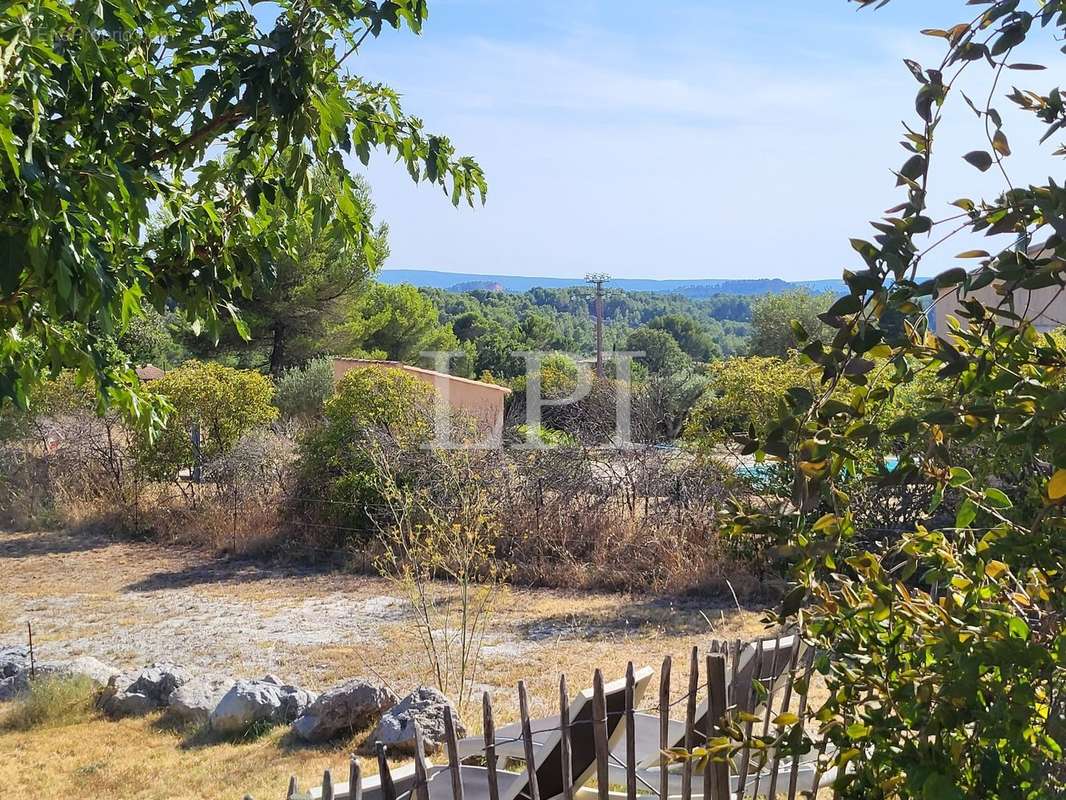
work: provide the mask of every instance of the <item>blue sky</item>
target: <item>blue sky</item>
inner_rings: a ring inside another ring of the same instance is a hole
[[[883,10],[859,12],[843,0],[673,0],[665,4],[616,0],[430,0],[430,17],[421,37],[391,31],[367,43],[351,64],[355,72],[391,85],[403,95],[405,107],[481,162],[490,183],[485,207],[454,209],[437,189],[412,184],[404,170],[380,155],[367,170],[380,216],[390,224],[392,254],[385,267],[569,277],[600,270],[620,277],[805,279],[835,277],[857,263],[847,239],[872,235],[867,222],[902,199],[889,170],[901,164],[900,119],[912,121],[915,84],[901,60],[939,61],[942,42],[919,35],[920,28],[949,26],[974,12],[960,0],[896,0]],[[972,113],[959,103],[942,130],[944,158],[934,178],[946,186],[935,202],[999,191],[994,175],[981,175],[961,161],[960,154],[987,145]],[[1016,152],[1012,178],[1019,182],[1041,181],[1060,171],[1048,148],[1036,152],[1033,124],[1005,115]],[[1043,86],[1039,73],[1014,73],[1024,85]],[[965,242],[925,269],[946,268]]]

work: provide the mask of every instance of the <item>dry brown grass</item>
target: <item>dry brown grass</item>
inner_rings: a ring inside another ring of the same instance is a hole
[[[218,562],[198,550],[41,531],[33,534],[0,534],[0,606],[9,612],[0,621],[0,641],[22,641],[26,617],[34,620],[35,636],[51,657],[83,652],[127,668],[150,661],[137,632],[151,629],[186,603],[223,600],[261,609],[263,618],[282,616],[308,598],[363,598],[391,594],[389,583],[373,577],[330,572],[295,572],[254,562]],[[94,797],[136,800],[155,798],[234,798],[249,793],[260,800],[281,797],[290,774],[297,774],[303,784],[319,781],[323,768],[341,768],[356,741],[338,742],[325,749],[297,746],[283,728],[248,743],[210,742],[168,729],[154,718],[116,722],[96,718],[46,730],[0,731],[0,784],[14,797]],[[501,636],[501,647],[487,656],[479,679],[491,693],[501,722],[517,717],[515,686],[520,679],[528,683],[533,714],[551,713],[556,705],[558,675],[564,671],[573,690],[590,684],[594,668],[602,668],[608,677],[622,676],[627,660],[657,668],[668,653],[674,660],[674,686],[686,685],[688,651],[712,638],[755,638],[765,633],[760,607],[736,608],[718,601],[576,591],[509,589],[502,598],[494,628]],[[271,652],[283,661],[283,676],[320,690],[339,680],[376,673],[402,694],[429,677],[414,631],[403,620],[384,624],[372,642],[351,642],[341,638],[312,646],[278,644]],[[217,667],[238,675],[256,675],[257,644],[219,654]],[[129,651],[125,640],[112,657],[98,649],[111,630],[134,631]],[[479,731],[477,708],[464,713],[472,734]]]
[[[156,716],[146,718],[111,721],[99,717],[63,728],[37,729],[21,732],[0,732],[0,782],[9,797],[61,798],[70,797],[152,800],[231,800],[248,793],[257,798],[281,800],[290,774],[299,774],[307,784],[324,769],[347,763],[348,741],[326,748],[291,747],[288,733],[280,728],[252,742],[197,744],[181,733],[168,730]],[[377,769],[367,762],[363,764],[369,772]]]
[[[166,729],[157,718],[113,721],[96,718],[66,727],[18,732],[0,731],[0,784],[11,788],[12,796],[62,797],[79,796],[135,800],[173,799],[220,800],[251,794],[257,798],[282,798],[289,776],[296,773],[304,785],[318,782],[324,768],[341,769],[365,734],[321,748],[300,746],[283,727],[251,742],[213,742]],[[586,640],[545,641],[519,658],[490,658],[481,678],[492,693],[499,720],[508,721],[517,717],[517,698],[513,688],[521,678],[529,685],[533,715],[551,714],[557,703],[557,675],[565,672],[573,687],[590,683],[594,668],[603,668],[608,676],[621,676],[628,660],[657,667],[666,653],[674,658],[674,683],[678,696],[687,680],[687,651],[708,636],[673,632],[668,610],[662,610],[635,631]],[[325,675],[345,677],[373,670],[401,691],[426,677],[412,635],[395,628],[374,652],[343,647],[321,647],[315,655]],[[511,614],[545,614],[547,618],[568,618],[581,603],[579,598],[551,596],[541,599],[533,592],[521,595]],[[754,637],[764,632],[755,613],[730,614],[718,632],[733,637]],[[600,599],[588,604],[587,619],[608,620],[612,612],[608,603]],[[481,731],[476,709],[465,710],[470,733]],[[365,760],[362,765],[369,775],[377,772],[375,764]]]

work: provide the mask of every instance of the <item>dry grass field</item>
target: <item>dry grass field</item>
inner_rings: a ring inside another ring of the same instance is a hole
[[[219,561],[200,553],[73,533],[0,533],[0,645],[25,642],[26,622],[31,620],[42,659],[90,654],[123,669],[165,659],[196,669],[223,670],[237,677],[259,677],[268,671],[316,690],[357,675],[377,675],[402,695],[430,677],[403,602],[383,579],[247,561]],[[283,727],[248,742],[218,742],[197,732],[172,730],[158,717],[112,721],[90,715],[62,725],[25,731],[5,728],[0,705],[0,783],[12,797],[177,798],[282,798],[289,774],[297,774],[304,785],[317,779],[325,767],[339,768],[367,733],[317,749],[298,744]],[[556,704],[558,675],[565,672],[572,687],[588,684],[597,666],[611,678],[622,675],[627,661],[657,667],[668,653],[675,659],[674,686],[683,686],[688,651],[712,638],[754,638],[764,633],[761,610],[703,600],[511,589],[501,598],[479,677],[504,722],[516,716],[515,683],[522,678],[530,688],[533,714],[548,713]],[[476,708],[465,714],[476,732]]]

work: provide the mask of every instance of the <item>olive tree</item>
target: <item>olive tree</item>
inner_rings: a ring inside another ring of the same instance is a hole
[[[752,330],[748,346],[749,354],[756,356],[786,358],[795,345],[793,326],[797,324],[812,334],[820,334],[825,327],[819,317],[834,301],[832,293],[815,294],[803,287],[786,291],[767,294],[753,301],[751,308]]]

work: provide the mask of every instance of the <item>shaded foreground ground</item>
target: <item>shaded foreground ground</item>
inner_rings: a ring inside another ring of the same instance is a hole
[[[123,669],[165,659],[196,669],[223,670],[237,677],[259,677],[268,671],[316,690],[356,675],[378,675],[402,695],[430,677],[403,602],[385,580],[243,561],[218,561],[193,551],[54,532],[0,533],[0,644],[24,643],[29,620],[42,659],[92,655]],[[282,798],[290,773],[309,784],[326,767],[339,768],[366,733],[319,749],[301,746],[282,728],[247,743],[220,743],[187,731],[172,731],[157,717],[115,722],[97,719],[65,727],[26,732],[0,730],[0,783],[14,797],[238,798],[249,792],[259,800]],[[667,653],[675,658],[674,686],[683,686],[689,649],[712,638],[752,638],[764,633],[759,609],[740,610],[711,601],[659,599],[540,590],[511,590],[501,599],[480,676],[504,722],[516,717],[515,683],[523,678],[530,688],[533,714],[549,713],[556,705],[558,674],[564,671],[572,688],[590,683],[593,668],[602,667],[609,678],[622,675],[627,660],[657,668]],[[479,730],[476,707],[465,713],[472,732]]]

